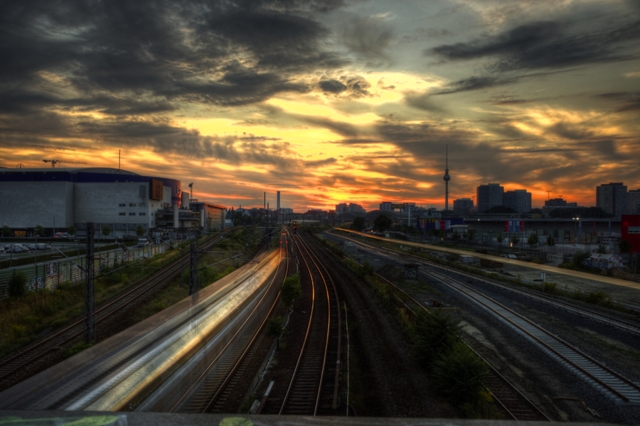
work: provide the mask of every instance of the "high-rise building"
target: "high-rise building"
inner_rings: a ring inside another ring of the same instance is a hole
[[[531,193],[525,190],[515,190],[513,191],[508,191],[503,194],[503,205],[508,208],[512,209],[519,213],[526,213],[531,211],[532,202],[532,198]]]
[[[562,198],[553,198],[555,199],[550,199],[545,201],[545,207],[577,207],[577,203],[573,202],[569,203]]]
[[[379,209],[385,211],[391,211],[393,210],[392,205],[394,203],[388,202],[381,202],[380,205]]]
[[[596,188],[596,206],[602,208],[605,212],[610,214],[615,217],[619,217],[627,211],[627,187],[621,182],[612,182],[608,184],[603,184],[597,187]]]
[[[640,188],[635,190],[630,190],[627,194],[627,212],[630,214],[640,214]]]
[[[486,185],[481,185],[477,187],[477,209],[478,213],[482,213],[494,206],[498,206],[503,205],[503,201],[504,189],[500,184],[496,183],[490,183]]]
[[[366,213],[366,210],[358,204],[350,203],[347,206],[347,203],[341,203],[337,205],[336,206],[336,213],[340,214],[341,213]]]
[[[472,199],[468,198],[462,198],[454,200],[453,205],[453,210],[455,215],[460,216],[466,216],[470,214],[474,207],[474,203]]]

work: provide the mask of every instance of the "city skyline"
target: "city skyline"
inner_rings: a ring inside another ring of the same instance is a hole
[[[442,209],[446,202],[442,169],[450,167],[449,200],[475,197],[477,186],[498,181],[506,191],[525,189],[531,193],[533,207],[541,207],[548,198],[560,198],[586,206],[596,205],[596,186],[621,181],[631,190],[639,189],[640,127],[640,3],[629,0],[605,1],[467,1],[401,2],[328,0],[324,2],[268,1],[94,3],[78,0],[64,4],[38,0],[0,4],[0,142],[0,167],[51,167],[44,159],[61,161],[55,167],[118,167],[144,175],[162,175],[193,184],[193,197],[229,206],[262,207],[264,191],[274,207],[277,191],[281,191],[281,206],[300,211],[316,208],[330,210],[347,201],[373,211],[382,201],[407,202]]]

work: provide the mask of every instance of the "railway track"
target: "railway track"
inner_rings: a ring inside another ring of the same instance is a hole
[[[483,382],[484,386],[493,396],[495,400],[505,413],[514,420],[521,421],[552,421],[537,406],[524,395],[507,379],[500,373],[495,366],[467,343],[467,345],[478,357],[484,361],[488,368],[488,373]],[[412,312],[415,316],[417,310],[429,311],[424,306],[411,295],[390,281],[376,273],[376,277],[387,284],[393,287],[395,291],[402,293],[406,299],[412,302],[412,307],[403,302],[408,311]]]
[[[405,262],[407,258],[413,260],[423,267],[429,267],[427,273],[460,292],[466,295],[518,331],[539,347],[545,352],[613,402],[621,404],[627,403],[634,404],[640,403],[640,386],[587,355],[575,347],[564,341],[493,300],[468,286],[460,281],[445,275],[438,271],[452,272],[479,281],[511,290],[512,288],[501,283],[497,283],[468,274],[430,262],[416,256],[409,255],[399,259],[398,254],[362,243],[356,240],[349,239],[376,251],[396,261]],[[574,313],[600,321],[627,331],[634,332],[635,324],[598,312],[554,299],[544,295],[538,295],[533,292],[519,289],[512,289],[519,293],[525,293],[542,301],[546,301]]]
[[[261,410],[261,414],[298,415],[317,415],[330,409],[337,404],[337,386],[339,362],[339,346],[339,335],[340,325],[338,300],[333,282],[308,245],[301,236],[295,236],[295,244],[310,283],[310,290],[304,297],[308,303],[308,314],[305,334],[297,358],[287,373],[288,378],[271,389],[268,399]]]
[[[267,338],[263,331],[266,323],[276,309],[280,298],[276,298],[272,304],[267,315],[263,319],[254,333],[243,333],[244,328],[238,331],[237,338],[229,342],[221,357],[217,357],[198,374],[198,379],[194,380],[192,388],[200,388],[194,394],[187,398],[189,393],[185,393],[185,398],[174,405],[173,411],[184,413],[219,413],[224,412],[223,408],[229,404],[231,398],[239,393],[244,395],[247,391],[247,383],[242,380],[246,373],[255,374],[251,367],[256,363],[256,358],[263,356],[259,352],[260,343]],[[285,278],[289,275],[295,267],[288,252],[288,246],[282,247],[286,253]],[[239,408],[241,401],[235,401],[235,405]]]
[[[35,374],[48,366],[53,358],[59,358],[61,349],[67,348],[83,340],[84,334],[84,318],[80,318],[44,339],[38,341],[0,361],[0,390],[5,389],[25,378],[25,372],[29,375]],[[101,331],[110,320],[121,315],[133,306],[145,300],[165,285],[169,283],[189,265],[189,254],[186,254],[137,284],[96,309],[95,313],[96,333],[101,335]],[[198,250],[206,250],[224,238],[225,234],[221,234],[199,246]]]
[[[405,263],[409,260],[414,262],[421,266],[426,266],[432,268],[457,274],[479,282],[503,289],[556,307],[571,313],[594,320],[636,335],[640,336],[640,324],[630,321],[592,309],[539,292],[522,288],[519,288],[496,281],[488,279],[449,267],[429,261],[421,257],[402,252],[402,257],[395,251],[371,245],[358,240],[342,236],[338,238],[346,239],[392,259],[395,261]]]
[[[434,271],[428,273],[464,294],[511,326],[539,347],[550,356],[558,361],[581,379],[590,384],[615,403],[623,403],[640,404],[640,386],[579,350],[578,348],[564,341],[550,332],[532,322],[501,304],[466,285],[459,281]]]

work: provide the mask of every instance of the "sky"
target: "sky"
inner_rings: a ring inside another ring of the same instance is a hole
[[[561,0],[465,0],[395,1],[339,0],[149,1],[22,0],[0,2],[0,167],[50,167],[42,159],[59,159],[58,167],[118,167],[119,151],[122,169],[145,175],[175,178],[193,185],[193,197],[231,207],[262,207],[264,191],[272,209],[281,190],[281,205],[300,213],[312,208],[331,209],[343,202],[360,204],[368,210],[377,209],[381,201],[412,202],[424,207],[444,208],[445,152],[448,146],[450,209],[455,198],[474,198],[477,185],[500,182],[507,190],[528,189],[535,207],[556,196],[587,206],[595,205],[595,186],[621,180],[631,189],[640,189],[640,0],[581,1]]]

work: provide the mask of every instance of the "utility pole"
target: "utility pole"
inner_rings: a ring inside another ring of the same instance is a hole
[[[189,296],[194,294],[198,291],[197,272],[197,262],[198,264],[196,245],[195,243],[191,243],[190,248],[190,267],[189,290]]]
[[[96,342],[95,321],[95,309],[94,286],[94,223],[90,221],[87,225],[86,258],[87,268],[87,278],[85,286],[84,296],[85,332],[85,343],[90,344]]]

